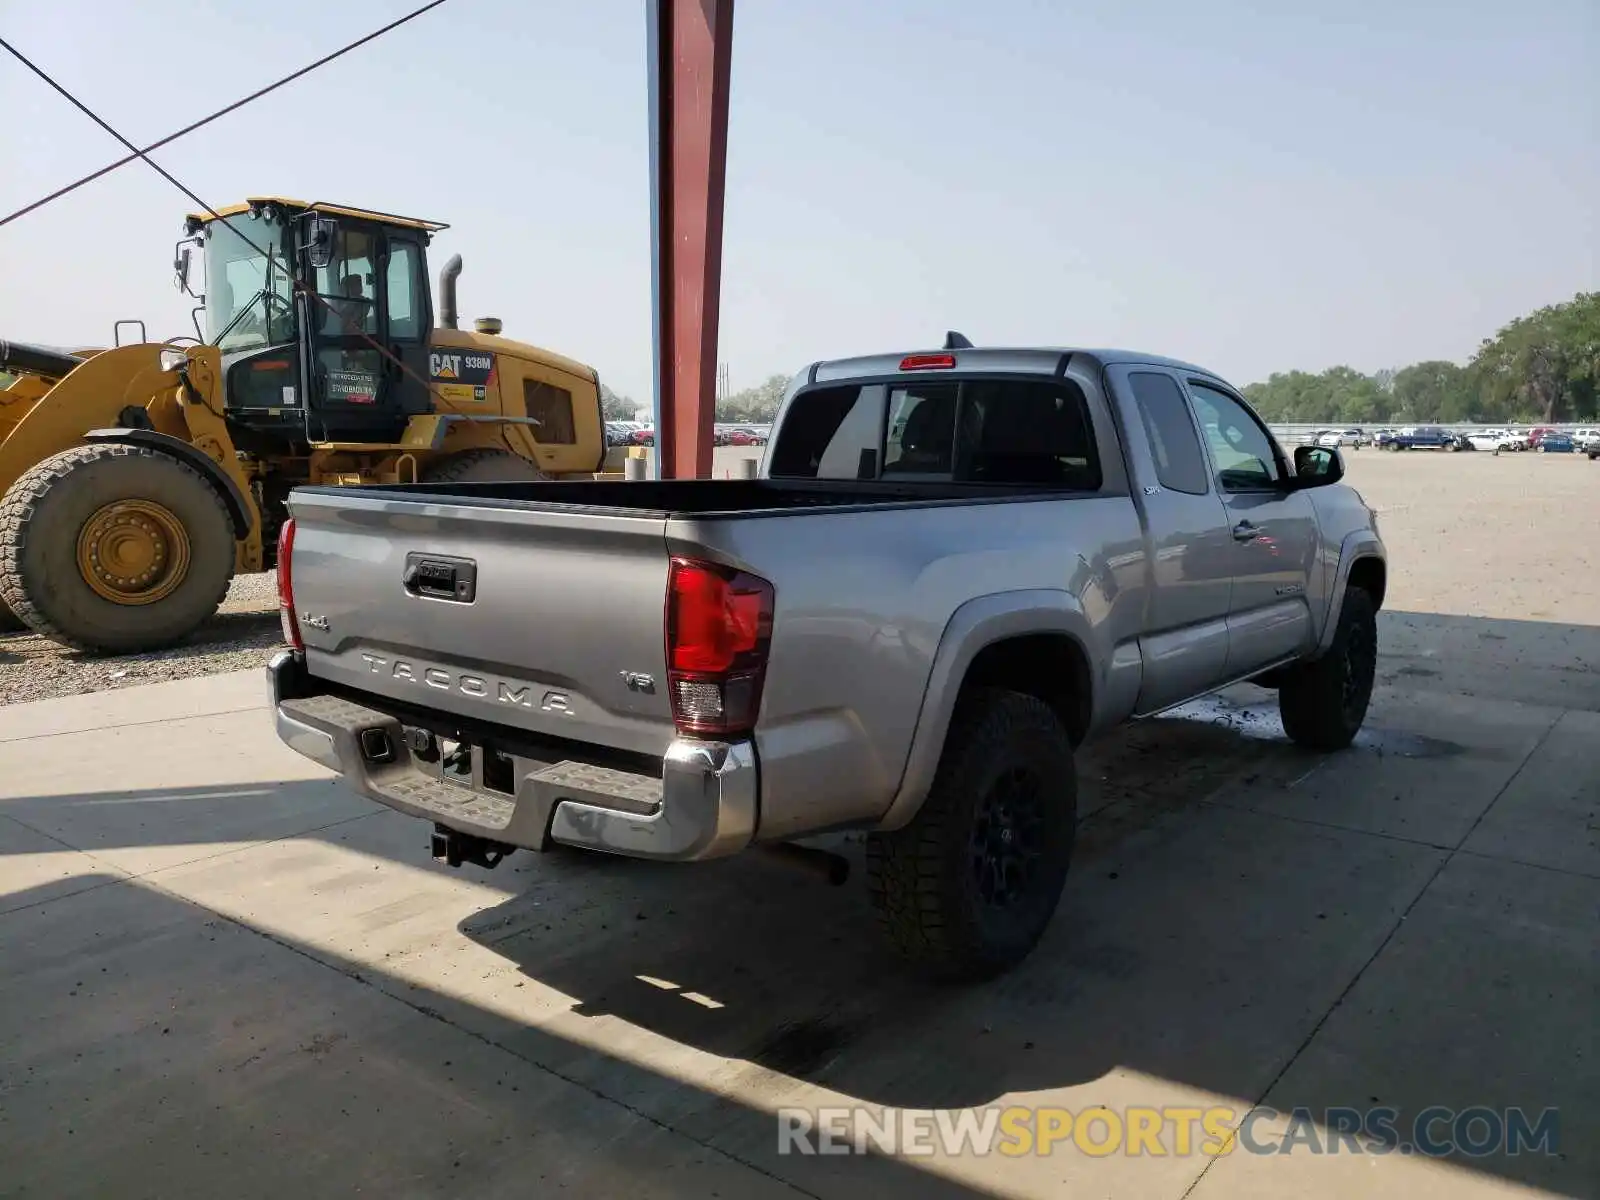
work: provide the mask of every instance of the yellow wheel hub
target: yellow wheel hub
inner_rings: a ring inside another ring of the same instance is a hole
[[[144,605],[160,601],[178,587],[186,576],[192,555],[189,537],[181,522],[168,508],[149,500],[125,500],[106,505],[93,514],[81,530],[77,546],[77,564],[84,579],[99,596],[122,605]]]

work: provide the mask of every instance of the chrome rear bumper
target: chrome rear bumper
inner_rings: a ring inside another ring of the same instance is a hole
[[[359,792],[380,803],[454,831],[509,846],[541,850],[552,842],[639,858],[682,861],[722,857],[748,847],[756,831],[759,800],[759,770],[753,743],[677,739],[668,746],[657,775],[571,760],[552,762],[509,753],[511,790],[486,787],[482,767],[475,761],[470,784],[448,781],[410,747],[412,729],[397,715],[321,691],[297,653],[285,649],[272,657],[267,672],[277,734],[286,746],[340,775]]]

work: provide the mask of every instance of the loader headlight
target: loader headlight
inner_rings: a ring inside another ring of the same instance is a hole
[[[186,363],[187,357],[184,351],[177,349],[165,349],[160,352],[159,359],[160,366],[163,371],[169,371],[174,370]]]

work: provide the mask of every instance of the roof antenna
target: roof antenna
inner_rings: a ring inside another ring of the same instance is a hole
[[[947,332],[944,344],[942,348],[948,350],[952,350],[973,348],[973,343],[961,333],[952,330]]]

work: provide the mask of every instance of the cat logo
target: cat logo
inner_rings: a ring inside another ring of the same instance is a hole
[[[495,360],[494,355],[480,352],[438,350],[429,352],[429,372],[433,381],[442,383],[484,387],[493,381],[495,373]]]

